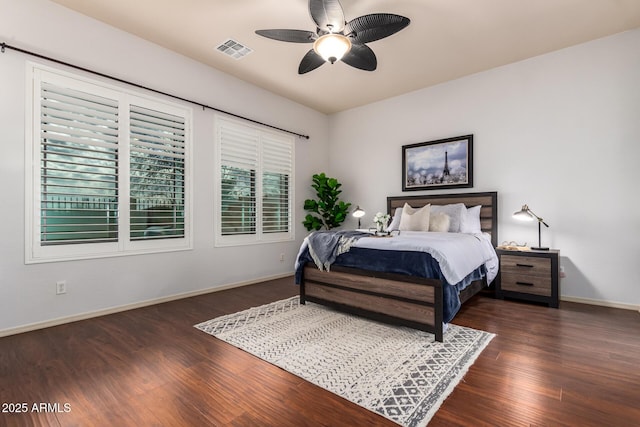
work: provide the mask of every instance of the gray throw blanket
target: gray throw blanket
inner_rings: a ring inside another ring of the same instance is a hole
[[[370,233],[349,230],[345,231],[335,231],[330,230],[326,231],[316,231],[307,237],[310,255],[319,269],[329,271],[331,265],[341,253],[348,252],[352,245],[361,237],[370,236]]]

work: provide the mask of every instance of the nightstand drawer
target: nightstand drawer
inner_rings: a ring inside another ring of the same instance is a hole
[[[505,291],[511,291],[546,296],[551,296],[552,285],[551,281],[551,277],[548,269],[546,276],[531,275],[510,273],[505,270],[501,275],[501,289]]]
[[[500,267],[504,276],[512,274],[522,276],[536,276],[549,278],[551,273],[551,260],[548,258],[521,256],[507,255],[502,255],[500,259]]]

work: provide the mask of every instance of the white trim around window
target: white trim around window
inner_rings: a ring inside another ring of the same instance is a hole
[[[215,223],[215,246],[230,246],[289,241],[294,239],[294,162],[295,157],[293,136],[273,131],[264,127],[233,119],[220,115],[215,116],[215,143],[216,147],[215,168],[216,214]]]
[[[191,145],[192,113],[191,108],[35,63],[27,63],[27,75],[25,185],[26,238],[25,263],[48,262],[192,249]]]

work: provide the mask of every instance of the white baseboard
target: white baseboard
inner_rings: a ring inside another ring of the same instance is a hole
[[[292,273],[285,273],[272,276],[240,282],[194,291],[133,303],[85,313],[34,323],[12,328],[0,330],[0,337],[18,334],[31,331],[60,325],[73,322],[116,313],[177,300],[220,291],[254,284],[266,281],[278,279],[292,276]]]
[[[584,304],[594,305],[607,307],[638,311],[640,312],[640,306],[631,304],[627,304],[616,302],[607,301],[599,300],[577,297],[565,296],[561,296],[560,299],[562,301],[572,302]]]

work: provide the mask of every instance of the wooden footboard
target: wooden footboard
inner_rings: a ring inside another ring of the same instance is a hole
[[[311,263],[305,266],[300,292],[300,300],[303,304],[307,301],[315,302],[345,311],[385,322],[407,326],[433,333],[437,341],[443,342],[443,307],[442,284],[439,280],[389,273],[376,272],[338,266],[333,266],[330,272],[320,271]]]

